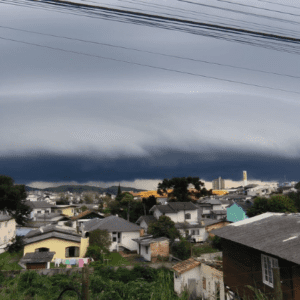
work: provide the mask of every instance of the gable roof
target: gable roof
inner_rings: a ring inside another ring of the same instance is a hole
[[[13,219],[12,216],[3,214],[0,214],[0,222],[9,221],[7,220]]]
[[[156,207],[160,212],[165,213],[177,213],[178,211],[189,210],[197,210],[197,206],[191,202],[169,202],[168,204],[164,205],[155,205],[148,211],[154,211]]]
[[[67,240],[81,243],[81,235],[76,233],[74,229],[72,228],[68,229],[60,226],[54,225],[48,225],[35,230],[32,230],[25,235],[24,238],[24,244],[29,244],[43,240],[51,238],[55,238]]]
[[[219,199],[209,199],[205,200],[201,203],[205,203],[213,205],[221,205],[221,203]]]
[[[48,262],[52,261],[53,257],[54,256],[56,252],[29,252],[28,254],[27,252],[23,258],[21,258],[20,263],[26,264],[27,263],[37,263]]]
[[[62,215],[64,214],[57,212],[52,213],[44,214],[46,213],[38,214],[35,215],[36,220],[44,220],[44,219],[46,220],[57,219],[57,220],[65,217],[65,215]]]
[[[300,242],[300,214],[295,214],[273,213],[268,212],[260,215],[231,224],[219,229],[211,230],[212,233],[222,238],[244,245],[298,264],[300,264],[300,252],[294,250],[299,248]]]
[[[192,269],[193,269],[198,266],[201,265],[201,262],[194,260],[196,259],[190,258],[186,260],[178,263],[173,266],[172,269],[179,274],[182,274]]]
[[[125,232],[138,231],[142,228],[141,227],[122,218],[115,216],[110,216],[103,219],[93,219],[90,221],[88,221],[83,224],[84,227],[84,231],[92,231],[97,229],[106,230],[109,232],[115,232],[113,231],[120,232]]]
[[[88,215],[93,214],[97,215],[100,219],[100,217],[104,218],[104,216],[100,213],[97,212],[93,210],[87,210],[85,211],[80,213],[76,216],[74,216],[70,218],[72,221],[77,220],[81,218],[83,218]]]
[[[33,209],[44,208],[55,208],[55,206],[45,201],[27,201],[26,199],[25,204]]]
[[[131,239],[141,245],[148,246],[153,243],[164,241],[170,241],[170,239],[166,237],[161,237],[155,238],[154,239],[152,235],[148,235],[150,236],[146,236],[135,239]]]
[[[144,220],[148,226],[151,222],[155,222],[158,220],[152,215],[147,215],[145,216],[138,217],[140,218],[134,223],[139,224]]]

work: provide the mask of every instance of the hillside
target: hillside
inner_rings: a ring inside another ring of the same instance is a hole
[[[32,188],[28,186],[25,186],[26,191],[34,191],[38,190],[46,192],[46,191],[51,192],[60,193],[70,191],[68,192],[77,193],[88,192],[107,193],[114,194],[116,195],[118,190],[118,186],[113,186],[106,188],[97,187],[93,186],[81,185],[61,185],[63,186],[53,187],[42,189]],[[127,191],[139,192],[145,190],[128,187],[122,187],[121,185],[121,188],[122,192]]]

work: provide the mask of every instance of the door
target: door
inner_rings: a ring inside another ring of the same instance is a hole
[[[121,243],[121,232],[118,232],[118,243]]]
[[[188,286],[189,300],[193,300],[197,298],[196,285],[196,279],[188,279]]]
[[[45,269],[47,268],[47,264],[46,262],[44,263],[27,263],[27,269]]]

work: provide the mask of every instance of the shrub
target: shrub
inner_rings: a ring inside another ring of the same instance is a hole
[[[95,262],[100,261],[102,264],[103,262],[103,254],[101,253],[106,253],[107,251],[107,249],[101,247],[96,245],[92,245],[87,248],[87,253],[86,251],[85,257],[91,257],[93,258]]]
[[[154,269],[147,266],[140,266],[136,265],[138,266],[134,266],[133,270],[131,271],[134,275],[136,278],[132,280],[134,280],[140,278],[142,278],[147,281],[150,282],[156,280],[157,270]]]
[[[171,247],[172,254],[177,258],[183,260],[187,259],[190,257],[191,251],[191,245],[186,239],[182,239],[178,242],[174,242]]]
[[[24,246],[23,237],[21,236],[17,236],[13,239],[13,243],[7,247],[7,251],[10,253],[13,253],[18,252],[22,250]]]
[[[127,282],[131,281],[135,280],[133,272],[129,270],[126,268],[120,267],[115,271],[116,273],[117,280],[118,280],[124,283],[129,283]]]
[[[221,238],[217,236],[215,236],[211,238],[211,243],[212,247],[220,250],[221,251],[222,251]]]

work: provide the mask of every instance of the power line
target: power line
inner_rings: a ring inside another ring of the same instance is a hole
[[[72,2],[60,1],[59,4],[51,2],[43,2],[42,4],[53,6],[58,9],[59,13],[66,9],[70,15],[70,11],[75,9],[88,14],[87,17],[92,17],[96,15],[101,18],[119,22],[130,23],[137,25],[143,25],[170,30],[177,30],[190,33],[229,41],[233,41],[253,46],[296,54],[299,53],[299,49],[295,46],[288,44],[278,44],[283,41],[276,39],[277,35],[272,35],[265,33],[259,33],[262,35],[257,37],[256,32],[252,31],[234,28],[234,31],[230,31],[231,27],[221,26],[213,24],[203,23],[161,16],[145,14],[143,13],[120,10],[111,8],[105,8],[103,11],[102,7],[83,4],[78,5],[78,4]],[[288,37],[288,39],[293,39],[289,43],[298,45],[299,39]],[[81,14],[72,13],[76,16]],[[14,5],[21,6],[18,4],[11,4]],[[33,7],[32,3],[29,7]],[[182,26],[186,24],[186,28]],[[37,5],[35,1],[34,5]]]
[[[275,5],[286,7],[288,7],[296,9],[300,9],[300,7],[289,5],[285,4],[277,3],[271,1],[263,0],[257,0],[255,1],[269,3]]]
[[[158,52],[151,51],[138,49],[136,48],[128,47],[106,43],[98,42],[96,41],[86,40],[64,36],[43,33],[39,32],[16,28],[0,25],[0,28],[18,31],[23,32],[36,34],[44,36],[48,36],[52,37],[65,39],[75,41],[105,46],[110,47],[117,48],[134,51],[151,54],[174,58],[178,59],[211,64],[219,66],[245,70],[250,71],[263,73],[286,77],[295,78],[300,78],[300,76],[296,76],[285,74],[275,72],[271,72],[262,70],[248,68],[244,67],[240,67],[231,65],[219,63],[196,59],[185,57],[174,55],[166,54]]]
[[[96,55],[89,54],[87,53],[70,50],[65,50],[65,49],[48,46],[34,43],[31,43],[23,41],[12,39],[1,37],[0,38],[0,39],[10,41],[16,42],[28,45],[45,48],[64,52],[68,53],[72,53],[86,56],[115,61],[135,65],[142,66],[150,68],[173,72],[183,74],[187,74],[192,76],[199,77],[207,78],[226,82],[235,83],[248,86],[252,86],[260,88],[264,88],[266,89],[280,91],[289,93],[300,94],[300,92],[287,90],[265,86],[237,81],[210,76],[189,72],[183,71],[167,68],[134,62],[118,59],[112,58]]]

